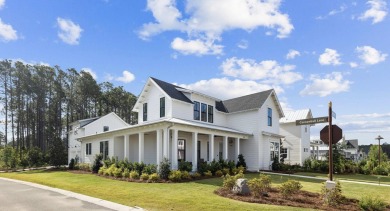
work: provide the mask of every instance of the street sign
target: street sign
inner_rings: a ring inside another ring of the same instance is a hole
[[[340,128],[336,125],[332,125],[332,144],[336,144],[338,141],[342,139],[342,129]],[[320,139],[325,143],[329,145],[329,127],[327,124],[320,132]]]
[[[333,110],[332,112],[332,118],[333,116],[336,120],[336,114]]]
[[[319,123],[323,123],[328,122],[328,117],[320,117],[316,118],[306,119],[296,120],[296,126],[303,125],[311,125]]]

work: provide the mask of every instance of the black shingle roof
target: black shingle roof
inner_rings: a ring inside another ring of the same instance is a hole
[[[169,95],[171,98],[186,102],[190,103],[194,103],[189,99],[181,92],[177,90],[177,88],[184,89],[184,88],[178,86],[162,81],[155,78],[151,77],[152,80],[156,82],[158,86],[163,89],[165,93]]]
[[[273,91],[273,89],[269,90],[252,94],[235,98],[223,101],[221,103],[226,111],[220,110],[218,108],[221,108],[221,106],[217,106],[217,108],[220,111],[231,113],[234,112],[249,110],[257,108],[261,108],[261,107]]]

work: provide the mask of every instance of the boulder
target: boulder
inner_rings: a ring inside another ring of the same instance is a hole
[[[250,194],[250,190],[247,184],[247,179],[237,179],[236,182],[235,186],[233,187],[232,192],[239,195],[248,195]]]

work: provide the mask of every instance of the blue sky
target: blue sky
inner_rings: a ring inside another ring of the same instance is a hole
[[[40,0],[32,1],[0,0],[0,59],[20,60],[32,64],[59,65],[62,69],[72,68],[88,70],[99,82],[110,81],[137,95],[141,90],[146,80],[150,76],[225,99],[274,88],[277,92],[285,111],[311,108],[315,117],[326,116],[328,102],[332,101],[338,118],[333,121],[342,128],[347,139],[357,138],[361,144],[377,143],[374,138],[380,135],[390,142],[390,94],[389,81],[390,25],[388,13],[389,2],[384,0],[328,1],[324,0],[278,1],[196,0],[176,1],[172,0],[128,1],[101,0],[89,1],[68,0],[64,1]],[[318,125],[312,129],[313,138],[319,137],[319,130],[325,125]]]

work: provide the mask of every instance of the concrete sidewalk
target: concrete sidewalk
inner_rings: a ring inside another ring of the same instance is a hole
[[[57,193],[62,195],[68,197],[76,199],[93,204],[98,206],[112,210],[125,211],[139,211],[143,210],[142,208],[138,207],[130,207],[116,203],[97,198],[92,197],[80,194],[65,190],[50,187],[34,183],[23,181],[5,178],[0,177],[0,180],[25,185],[36,188]]]
[[[276,173],[272,172],[260,171],[260,173],[269,174],[284,176],[290,177],[294,177],[305,178],[319,180],[325,181],[329,179],[320,177],[306,176],[302,175],[288,174]],[[390,185],[388,184],[382,184],[370,182],[365,182],[355,181],[349,180],[337,179],[337,181],[349,183],[362,184],[368,185],[381,186],[390,187]]]

